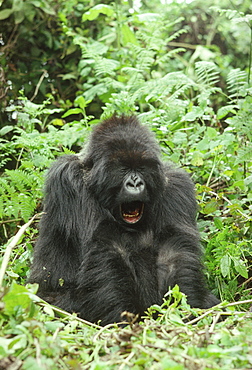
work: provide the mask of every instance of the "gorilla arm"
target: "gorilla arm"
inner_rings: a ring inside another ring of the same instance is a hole
[[[83,171],[82,166],[77,156],[72,155],[62,157],[56,161],[49,171],[46,182],[44,212],[40,224],[40,232],[34,253],[34,262],[32,266],[29,282],[39,284],[39,295],[48,301],[52,302],[52,297],[57,294],[51,292],[64,291],[73,285],[76,277],[76,271],[78,270],[80,262],[80,224],[78,221],[82,214],[82,202],[85,198],[84,194]]]
[[[186,294],[188,303],[193,307],[202,308],[209,308],[219,303],[218,299],[207,290],[203,270],[203,266],[201,262],[201,253],[192,252],[196,245],[197,241],[193,240],[191,235],[182,234],[178,233],[171,236],[167,236],[166,241],[163,241],[163,245],[160,249],[157,261],[158,277],[158,283],[159,289],[162,295],[166,293],[169,287],[172,288],[177,284],[182,292]]]
[[[166,171],[167,183],[161,212],[163,221],[162,230],[159,235],[159,253],[157,261],[159,290],[163,296],[169,288],[178,283],[181,291],[187,295],[188,302],[191,306],[201,308],[207,308],[219,303],[218,299],[211,294],[206,287],[205,279],[203,271],[202,258],[202,250],[199,240],[199,235],[195,219],[196,219],[197,204],[195,197],[194,185],[189,176],[185,171],[174,169],[167,166]]]

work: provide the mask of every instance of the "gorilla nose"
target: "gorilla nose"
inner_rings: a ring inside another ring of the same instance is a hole
[[[125,187],[128,192],[132,194],[140,194],[144,191],[145,187],[144,181],[143,181],[139,175],[132,175],[126,180],[125,185]]]

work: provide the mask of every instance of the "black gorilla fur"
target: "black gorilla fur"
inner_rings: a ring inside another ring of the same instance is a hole
[[[161,163],[159,146],[151,132],[134,117],[122,117],[110,118],[96,126],[91,136],[87,150],[79,155],[68,155],[57,160],[50,170],[46,181],[44,214],[40,224],[40,235],[35,248],[34,260],[29,281],[39,283],[39,295],[44,299],[70,312],[77,312],[79,316],[92,322],[100,320],[102,324],[121,321],[121,312],[126,311],[141,315],[151,304],[160,304],[168,288],[178,284],[182,292],[187,295],[189,304],[194,307],[207,308],[215,305],[219,301],[206,289],[201,261],[201,250],[195,218],[197,206],[194,191],[194,186],[188,174],[182,170],[173,168],[170,164]]]

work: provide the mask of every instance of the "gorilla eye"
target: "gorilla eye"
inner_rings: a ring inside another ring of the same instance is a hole
[[[121,204],[121,214],[122,218],[126,223],[133,224],[137,223],[141,218],[143,214],[144,204],[143,202],[137,201],[132,201],[134,202],[130,202]]]

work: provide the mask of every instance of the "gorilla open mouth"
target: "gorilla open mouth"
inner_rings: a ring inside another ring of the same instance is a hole
[[[121,204],[120,208],[121,212],[121,215],[123,219],[126,223],[133,224],[137,223],[141,218],[143,214],[144,204],[143,202],[137,201],[134,201],[130,202]]]

